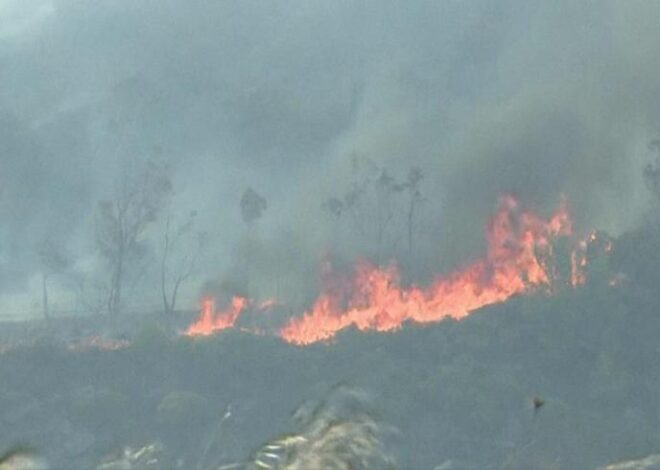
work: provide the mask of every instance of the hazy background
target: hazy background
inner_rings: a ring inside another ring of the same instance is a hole
[[[564,193],[568,198],[580,231],[596,226],[617,234],[634,224],[645,210],[648,197],[640,170],[651,154],[646,144],[658,135],[660,116],[659,2],[407,1],[289,1],[285,2],[169,0],[118,1],[44,0],[0,0],[0,302],[5,316],[40,314],[41,270],[34,248],[47,236],[64,245],[72,258],[71,277],[86,280],[84,297],[95,297],[93,279],[102,279],[106,272],[94,245],[94,216],[98,201],[110,197],[121,173],[149,158],[169,165],[175,192],[169,212],[178,217],[197,210],[196,230],[207,231],[210,245],[192,280],[185,285],[179,308],[193,308],[204,282],[223,279],[242,269],[241,250],[253,253],[251,288],[263,297],[278,293],[302,305],[315,289],[319,261],[326,255],[349,260],[374,246],[368,237],[352,236],[349,222],[335,220],[320,208],[324,200],[350,190],[353,158],[368,159],[402,180],[412,165],[424,170],[423,203],[416,235],[419,278],[447,270],[478,255],[483,248],[483,225],[501,193],[515,192],[524,203],[547,213]],[[150,267],[132,282],[125,302],[135,306],[159,306],[158,273]],[[85,311],[71,280],[62,276],[51,286],[54,312]],[[238,201],[249,186],[269,201],[264,215],[250,231],[241,218]],[[146,233],[152,259],[157,260],[162,236],[161,219]],[[383,256],[397,255],[394,247]]]

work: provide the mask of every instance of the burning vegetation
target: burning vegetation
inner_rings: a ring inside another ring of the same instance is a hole
[[[486,236],[487,248],[486,254],[462,269],[448,275],[438,277],[430,286],[402,285],[400,272],[395,263],[385,267],[376,266],[365,260],[358,260],[351,277],[334,273],[330,262],[326,261],[322,267],[323,290],[311,308],[302,315],[291,318],[275,333],[289,343],[303,345],[331,339],[336,333],[349,327],[355,327],[360,330],[393,331],[400,328],[407,321],[419,323],[436,322],[446,318],[462,319],[474,311],[488,305],[503,302],[515,295],[539,291],[550,293],[569,285],[575,287],[585,282],[588,259],[598,251],[611,252],[612,240],[594,231],[587,240],[577,241],[566,201],[562,199],[559,206],[548,219],[522,207],[516,198],[508,196],[501,198],[497,211],[488,223]],[[228,309],[216,311],[213,299],[204,299],[200,318],[186,330],[189,336],[207,335],[235,326],[239,317],[252,302],[242,297],[234,297]]]
[[[215,302],[213,298],[209,297],[205,298],[202,303],[202,309],[201,314],[198,320],[187,329],[187,334],[194,336],[197,335],[209,335],[222,330],[233,327],[240,315],[246,307],[247,301],[244,297],[235,296],[232,300],[231,306],[227,310],[218,312],[215,308]]]

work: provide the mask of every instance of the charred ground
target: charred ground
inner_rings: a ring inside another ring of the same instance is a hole
[[[461,321],[447,320],[423,327],[409,323],[400,331],[384,334],[345,330],[332,342],[303,347],[292,346],[277,338],[251,335],[233,329],[202,340],[176,336],[161,322],[145,322],[128,347],[113,351],[96,350],[72,351],[52,339],[6,351],[0,358],[0,447],[8,448],[17,443],[31,443],[56,468],[90,468],[127,445],[136,448],[158,441],[164,445],[159,462],[164,467],[217,468],[219,464],[244,461],[263,442],[294,427],[291,415],[304,401],[321,399],[341,383],[365,391],[371,395],[370,412],[399,431],[387,435],[386,446],[403,468],[432,468],[449,460],[469,468],[592,468],[609,462],[647,455],[660,449],[660,408],[656,397],[660,382],[657,339],[660,335],[659,298],[656,288],[658,258],[640,257],[657,236],[654,228],[621,237],[609,262],[599,267],[586,285],[554,294],[517,297],[504,304],[488,307]],[[613,272],[621,273],[623,281],[615,287],[608,285]],[[545,405],[535,410],[534,398],[542,397]]]

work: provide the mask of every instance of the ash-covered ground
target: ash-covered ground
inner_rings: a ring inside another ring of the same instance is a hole
[[[0,358],[0,448],[28,442],[53,468],[114,468],[122,462],[132,462],[128,468],[216,468],[260,457],[260,447],[289,433],[305,433],[304,415],[338,394],[337,390],[352,390],[362,398],[341,411],[341,417],[328,422],[350,424],[368,418],[373,436],[382,446],[369,457],[381,467],[396,460],[396,468],[595,468],[613,462],[652,454],[660,449],[660,409],[657,398],[660,376],[657,340],[660,333],[659,298],[652,285],[633,282],[613,287],[603,278],[592,277],[590,284],[551,295],[519,296],[503,304],[485,308],[462,321],[447,320],[426,326],[409,324],[395,333],[344,331],[332,342],[300,347],[287,344],[280,339],[229,330],[207,338],[176,337],[162,322],[144,321],[128,346],[117,350],[73,350],[54,340],[8,350]],[[377,461],[376,452],[388,455]]]

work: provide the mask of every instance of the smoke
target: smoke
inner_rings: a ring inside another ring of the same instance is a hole
[[[374,246],[343,220],[333,219],[320,209],[324,200],[350,191],[355,157],[385,169],[401,181],[413,165],[425,171],[421,190],[425,201],[418,214],[413,275],[424,276],[465,263],[483,251],[483,223],[502,193],[513,193],[527,205],[549,212],[564,193],[571,205],[578,230],[594,226],[616,234],[635,223],[649,200],[639,174],[649,155],[645,144],[657,135],[660,119],[660,59],[656,51],[660,33],[654,24],[660,6],[650,2],[557,2],[538,4],[520,1],[492,2],[337,2],[305,1],[282,4],[208,1],[80,2],[72,0],[0,0],[0,136],[1,187],[0,276],[4,293],[23,296],[16,308],[33,309],[39,267],[33,248],[48,235],[57,239],[75,256],[78,269],[100,270],[92,242],[95,202],[106,198],[126,161],[155,159],[170,165],[175,189],[173,213],[199,212],[199,229],[207,232],[212,244],[182,302],[192,302],[204,280],[229,277],[246,266],[241,255],[249,238],[251,284],[264,297],[284,292],[301,304],[317,286],[314,274],[321,259],[329,254],[348,260]],[[268,209],[252,230],[240,219],[239,197],[250,186],[268,200]],[[136,296],[152,296],[154,273],[146,274]],[[402,242],[382,255],[401,258]],[[148,234],[155,248],[160,237],[157,227]]]

